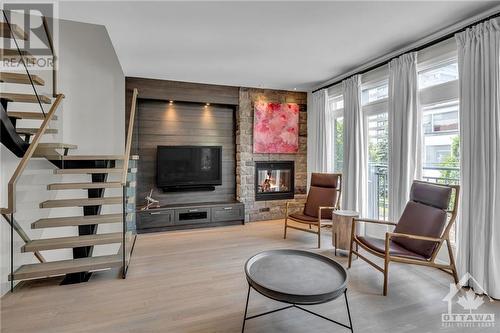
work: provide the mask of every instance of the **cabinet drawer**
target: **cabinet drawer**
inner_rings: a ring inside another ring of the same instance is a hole
[[[174,210],[162,210],[160,211],[144,211],[137,214],[137,224],[138,229],[143,229],[159,227],[169,226],[174,224]]]
[[[190,208],[176,209],[175,212],[175,225],[188,224],[201,223],[210,222],[211,220],[210,208],[205,208],[207,207],[201,208],[194,207]]]
[[[244,219],[244,215],[243,206],[241,205],[230,205],[226,206],[216,207],[212,208],[212,221],[214,222],[227,221],[242,220]]]

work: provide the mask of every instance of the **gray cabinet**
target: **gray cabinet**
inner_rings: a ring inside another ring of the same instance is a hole
[[[215,203],[195,204],[173,205],[166,206],[159,208],[142,211],[137,212],[137,229],[144,232],[159,230],[166,230],[180,228],[189,228],[194,227],[220,225],[225,223],[234,222],[244,222],[244,204],[237,202],[229,202],[227,203]]]
[[[211,212],[210,207],[192,207],[188,208],[175,209],[175,224],[185,224],[202,223],[211,222]]]
[[[169,226],[174,224],[174,210],[160,209],[152,209],[154,210],[141,211],[137,213],[137,229],[143,229],[161,227]]]
[[[215,207],[211,208],[212,212],[212,222],[225,221],[240,220],[244,220],[244,205],[225,205],[223,206]]]

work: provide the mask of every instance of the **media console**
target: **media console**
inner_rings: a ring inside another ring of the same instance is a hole
[[[166,230],[174,230],[192,228],[239,224],[244,224],[244,217],[245,215],[244,204],[236,201],[231,202],[225,202],[184,204],[168,205],[157,208],[137,212],[137,231],[140,233],[152,232]]]

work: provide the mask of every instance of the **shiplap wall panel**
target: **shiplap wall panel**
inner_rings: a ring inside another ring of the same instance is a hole
[[[187,203],[226,201],[231,201],[235,199],[235,148],[234,125],[234,107],[218,105],[205,106],[199,103],[174,102],[171,106],[167,101],[140,99],[138,105],[137,134],[140,159],[138,177],[138,203],[142,204],[146,195],[153,189],[153,197],[159,200],[161,205]],[[156,187],[156,157],[158,145],[213,145],[222,146],[222,186],[216,186],[216,191],[198,191],[166,193]]]

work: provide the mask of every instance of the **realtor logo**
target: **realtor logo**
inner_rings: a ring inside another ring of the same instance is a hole
[[[40,70],[47,69],[51,70],[54,65],[54,54],[57,46],[58,28],[54,19],[56,15],[57,4],[49,1],[45,2],[24,3],[15,1],[11,2],[2,2],[2,17],[1,21],[5,22],[11,32],[9,38],[3,38],[3,50],[6,50],[2,57],[2,69],[24,70],[24,65],[31,69],[35,69]],[[23,59],[20,58],[22,53]]]
[[[484,290],[471,274],[466,273],[457,284],[450,283],[450,292],[442,299],[448,303],[448,309],[447,313],[442,313],[442,327],[478,327],[482,328],[495,327],[495,313],[482,313],[478,310],[485,301],[493,302],[493,300],[488,296]],[[472,281],[484,295],[477,295],[471,288],[466,291],[461,289],[470,281]],[[462,309],[463,312],[453,312],[453,305],[454,303],[458,304]]]

